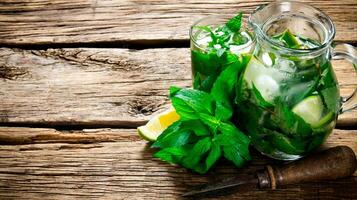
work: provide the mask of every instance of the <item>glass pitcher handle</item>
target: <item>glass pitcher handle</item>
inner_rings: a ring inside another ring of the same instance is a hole
[[[345,59],[351,62],[357,74],[357,50],[354,46],[347,44],[336,44],[333,49],[333,59],[339,60],[340,59]],[[340,114],[353,109],[357,107],[357,88],[355,88],[354,92],[350,96],[342,98],[342,106],[340,110]]]

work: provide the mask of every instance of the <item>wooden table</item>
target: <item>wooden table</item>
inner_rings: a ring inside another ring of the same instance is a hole
[[[169,102],[167,97],[169,85],[190,86],[190,61],[188,31],[190,25],[198,18],[216,13],[234,14],[241,9],[246,15],[258,5],[268,1],[194,0],[177,1],[133,0],[71,0],[1,0],[0,5],[0,194],[0,199],[155,199],[181,199],[180,194],[195,185],[220,178],[243,174],[261,168],[268,163],[279,163],[260,155],[253,150],[254,160],[246,167],[239,170],[223,159],[206,175],[195,174],[180,167],[167,164],[152,157],[153,150],[136,134],[136,127],[143,124],[156,113],[162,111]],[[232,194],[225,199],[357,199],[357,172],[353,177],[339,180],[289,186],[275,191],[254,191],[242,194]],[[357,45],[357,0],[321,1],[306,0],[331,15],[337,29],[336,41]],[[349,145],[357,154],[357,111],[340,115],[337,127],[324,146]],[[344,95],[350,94],[357,85],[357,80],[353,69],[345,62],[339,61],[333,63]]]

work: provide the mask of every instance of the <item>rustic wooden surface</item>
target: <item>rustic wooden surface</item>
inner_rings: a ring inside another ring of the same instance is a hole
[[[239,1],[231,0],[218,1],[214,0],[188,0],[184,1],[166,0],[162,1],[152,0],[77,0],[73,1],[59,0],[2,0],[0,4],[0,44],[7,45],[52,44],[85,44],[93,46],[93,42],[104,46],[118,44],[122,45],[133,44],[161,44],[173,42],[188,41],[188,29],[195,20],[211,14],[234,14],[241,10],[247,15],[259,5],[269,2],[261,0],[243,0]],[[337,34],[336,39],[342,41],[355,42],[357,38],[357,13],[355,9],[357,5],[356,0],[302,0],[318,7],[331,16],[337,27]]]
[[[183,199],[178,196],[193,186],[224,177],[237,176],[262,168],[266,163],[275,164],[279,162],[255,154],[253,161],[244,169],[237,169],[226,161],[222,161],[207,175],[203,176],[192,173],[180,167],[169,165],[152,157],[153,150],[137,136],[135,129],[96,129],[77,131],[56,131],[52,129],[21,128],[1,127],[0,132],[0,138],[3,144],[13,144],[0,146],[0,198],[29,199],[57,198],[61,199],[65,196],[69,198],[87,199],[91,198],[112,199],[153,199],[157,198],[170,199]],[[324,199],[342,197],[352,199],[357,198],[355,187],[357,179],[357,172],[350,178],[323,182],[316,184],[304,184],[292,186],[274,191],[256,191],[240,194],[232,194],[224,198],[235,199],[255,199],[259,198],[270,199],[280,198],[285,199],[317,198]],[[324,148],[340,145],[348,145],[357,153],[357,143],[351,143],[355,138],[357,130],[349,131],[336,129],[325,144]]]
[[[138,50],[118,49],[85,49],[81,48],[38,50],[26,50],[3,48],[0,51],[0,68],[4,72],[0,73],[1,91],[0,124],[5,124],[60,125],[107,126],[112,127],[128,126],[135,127],[143,123],[165,107],[168,103],[167,92],[170,85],[174,85],[186,87],[191,85],[190,60],[189,50],[185,48],[166,48]],[[357,86],[357,77],[354,73],[354,69],[347,62],[335,61],[334,68],[341,85],[341,92],[343,96],[348,96]],[[357,111],[352,111],[340,116],[339,125],[350,126],[357,124]]]
[[[253,150],[253,161],[243,169],[238,169],[223,159],[206,175],[198,175],[179,167],[162,162],[152,157],[153,149],[136,134],[135,127],[145,122],[168,105],[167,90],[170,85],[190,86],[190,56],[188,46],[188,28],[197,18],[211,14],[233,14],[241,9],[246,15],[258,5],[268,1],[229,0],[219,1],[187,0],[183,1],[91,0],[1,0],[0,5],[0,199],[181,199],[180,194],[199,184],[225,177],[240,176],[270,164],[280,163],[262,156]],[[357,171],[352,177],[338,180],[289,186],[275,191],[253,191],[242,194],[232,194],[221,199],[357,199]],[[332,17],[337,29],[336,41],[357,44],[357,0],[323,1],[303,0],[320,8]],[[357,112],[353,111],[339,116],[338,126],[322,148],[343,145],[350,146],[357,154]],[[357,85],[357,77],[351,66],[343,61],[334,61],[334,68],[341,86],[341,93],[344,97],[351,93]]]

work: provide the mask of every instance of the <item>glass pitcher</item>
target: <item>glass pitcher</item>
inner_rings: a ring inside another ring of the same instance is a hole
[[[299,158],[314,150],[322,144],[335,127],[338,114],[357,107],[357,96],[356,91],[348,98],[341,101],[338,83],[330,62],[331,59],[347,59],[357,66],[357,52],[352,45],[344,44],[332,45],[335,34],[335,28],[330,18],[319,10],[304,3],[280,1],[259,7],[250,15],[249,24],[254,28],[256,43],[253,55],[237,85],[237,95],[236,99],[238,124],[249,136],[255,148],[264,154],[275,159],[292,160]]]

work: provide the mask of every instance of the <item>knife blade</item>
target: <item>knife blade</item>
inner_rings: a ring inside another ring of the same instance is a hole
[[[275,189],[280,186],[299,183],[322,181],[323,180],[329,180],[351,176],[355,171],[357,167],[357,163],[356,156],[351,148],[344,146],[337,146],[293,162],[280,166],[272,166],[268,165],[264,169],[256,171],[254,175],[246,175],[239,177],[235,177],[199,186],[188,192],[181,195],[185,197],[201,195],[212,194],[234,188],[238,192],[244,192],[256,189],[261,189],[266,188]]]
[[[234,177],[220,181],[199,186],[190,191],[183,194],[182,195],[183,197],[194,196],[200,194],[204,195],[217,193],[227,190],[225,189],[234,188],[236,193],[237,192],[245,192],[257,188],[258,184],[259,183],[257,178],[253,175],[247,175],[243,178],[244,177]]]

